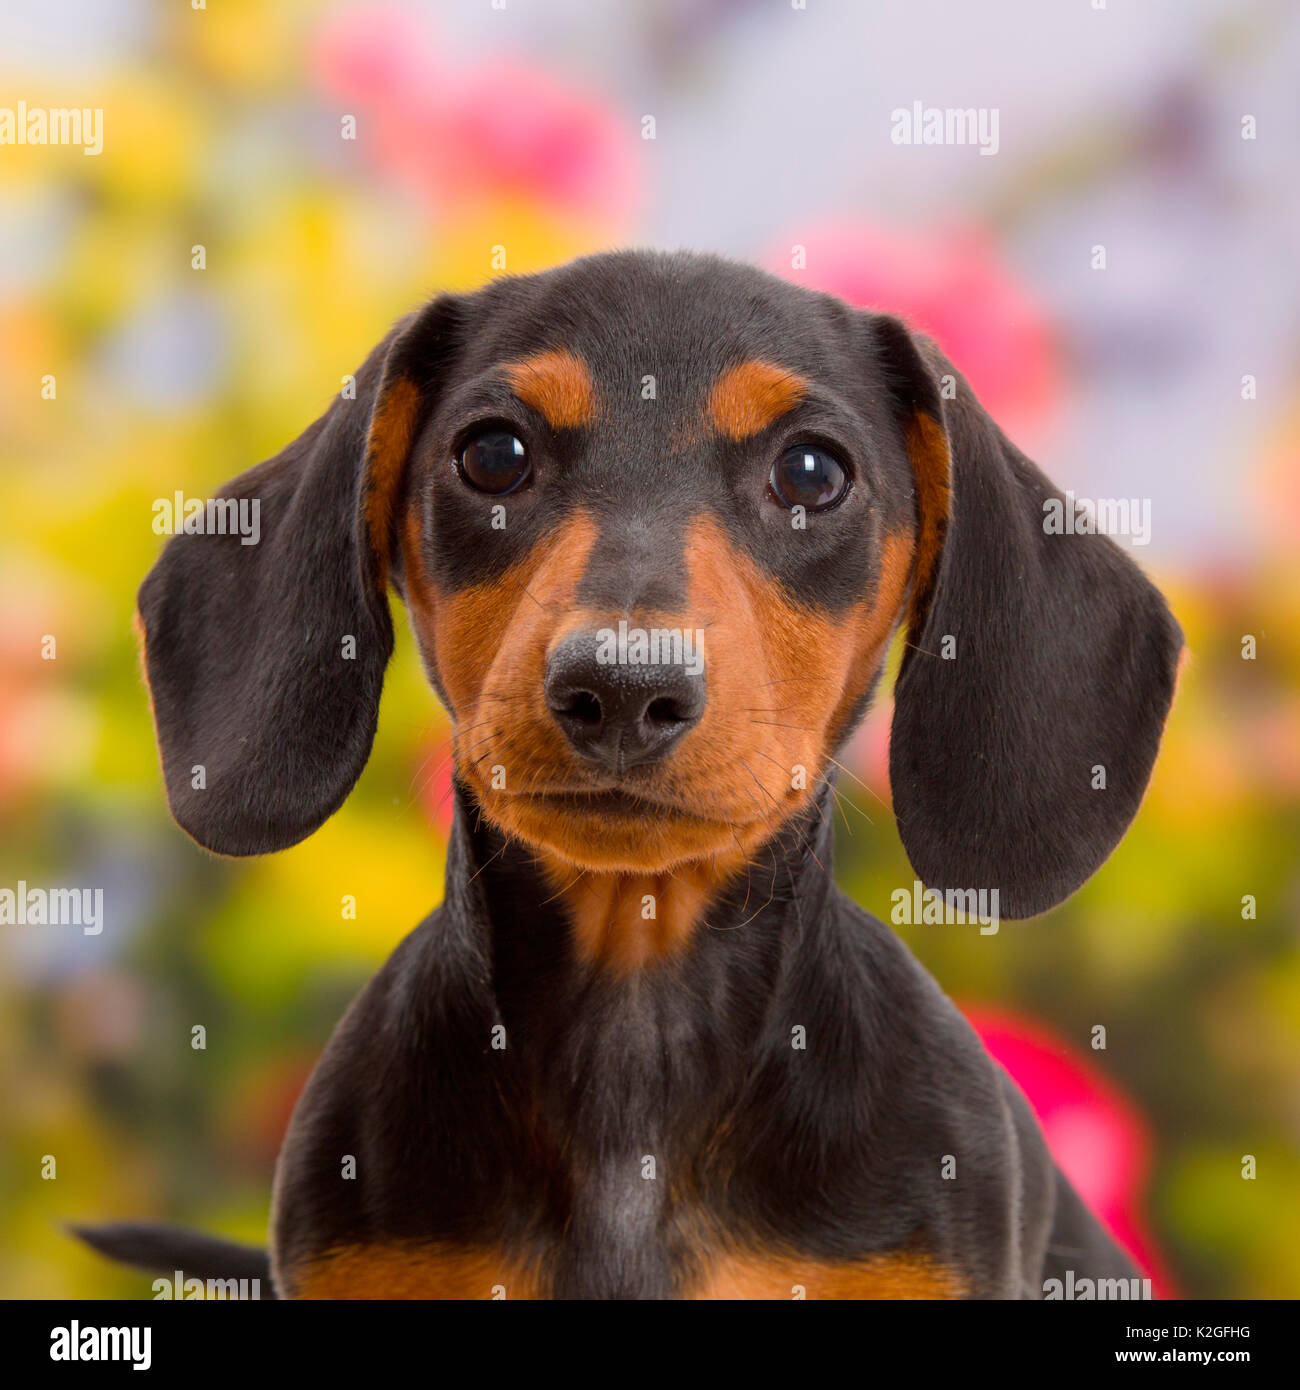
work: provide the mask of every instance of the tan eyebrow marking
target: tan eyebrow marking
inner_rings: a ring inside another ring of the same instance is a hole
[[[553,428],[575,428],[590,424],[596,415],[596,398],[587,364],[580,358],[566,350],[548,350],[505,365],[504,372],[515,394],[523,401],[541,414]]]
[[[769,361],[754,359],[728,369],[715,382],[711,391],[707,409],[710,420],[717,430],[733,440],[740,440],[759,433],[792,408],[807,394],[809,383],[796,374]]]

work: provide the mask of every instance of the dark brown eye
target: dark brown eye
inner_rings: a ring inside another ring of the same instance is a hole
[[[523,484],[529,476],[531,468],[526,448],[522,441],[507,430],[492,428],[477,434],[464,445],[456,461],[457,470],[468,484],[481,492],[499,496],[511,492]]]
[[[770,481],[771,488],[779,501],[788,507],[802,506],[809,511],[825,510],[840,500],[848,489],[849,473],[832,454],[817,445],[801,444],[788,448],[773,466]]]

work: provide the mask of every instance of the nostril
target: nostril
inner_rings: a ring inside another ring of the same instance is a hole
[[[684,722],[692,717],[675,697],[661,697],[652,701],[645,711],[645,718],[648,723],[653,724],[665,725]]]
[[[570,717],[585,725],[595,726],[601,722],[603,713],[600,701],[591,691],[579,690],[571,693],[563,703],[556,708],[556,712]]]

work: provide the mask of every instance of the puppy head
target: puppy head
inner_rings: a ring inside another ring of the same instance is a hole
[[[207,533],[173,538],[140,592],[148,671],[169,796],[176,819],[203,845],[230,854],[258,853],[296,843],[339,807],[367,759],[392,632],[384,590],[390,580],[406,602],[430,678],[453,717],[457,776],[489,819],[549,860],[593,870],[659,872],[693,860],[745,861],[807,802],[869,701],[896,624],[907,623],[909,642],[897,688],[890,770],[902,836],[920,876],[933,887],[999,887],[1004,916],[1041,912],[1076,888],[1112,850],[1140,802],[1170,699],[1180,635],[1160,596],[1105,537],[1047,534],[1042,503],[1060,495],[1001,435],[948,363],[898,323],[715,258],[619,253],[435,302],[396,329],[359,372],[356,399],[340,400],[284,453],[235,480],[222,495],[260,501],[261,542]]]

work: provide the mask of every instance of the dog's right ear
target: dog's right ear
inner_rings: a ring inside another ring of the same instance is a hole
[[[383,675],[394,644],[386,593],[397,505],[408,453],[456,347],[459,301],[443,296],[401,324],[370,354],[350,391],[277,456],[236,478],[182,531],[182,520],[138,593],[146,672],[169,802],[175,819],[200,845],[225,855],[248,855],[280,849],[304,839],[340,806],[367,762],[375,730]]]

